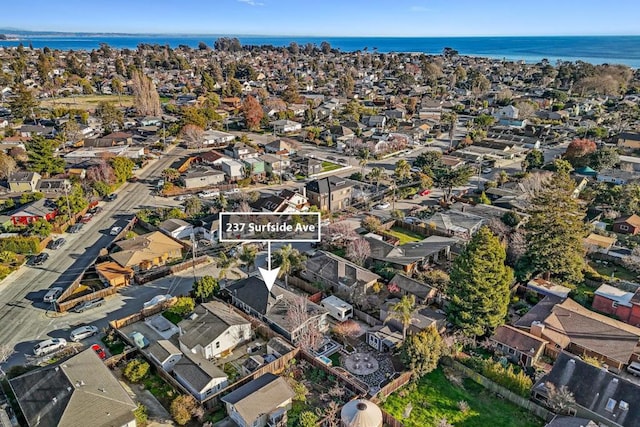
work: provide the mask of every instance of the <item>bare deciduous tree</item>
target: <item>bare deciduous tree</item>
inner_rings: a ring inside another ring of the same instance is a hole
[[[362,238],[356,238],[349,241],[346,246],[346,257],[353,262],[359,265],[363,265],[364,261],[370,256],[371,252],[370,245],[368,241]]]
[[[192,124],[188,124],[182,127],[181,134],[181,138],[186,144],[189,148],[201,148],[202,146],[204,132],[202,128],[196,125]]]
[[[546,381],[545,386],[548,392],[547,401],[550,407],[558,414],[568,414],[570,409],[575,405],[575,401],[572,391],[571,393],[565,385],[558,388],[552,383]]]
[[[297,335],[295,338],[296,343],[303,349],[312,349],[317,345],[322,337],[322,333],[320,332],[318,327],[317,318],[313,318],[312,310],[307,299],[301,296],[294,296],[293,298],[286,300],[287,310],[286,321],[292,330],[295,330],[298,326]]]
[[[134,103],[138,114],[144,116],[161,116],[162,112],[159,96],[155,85],[152,80],[141,71],[135,71],[132,77],[132,81],[134,96]]]
[[[15,350],[10,346],[6,344],[2,344],[1,346],[0,344],[0,377],[4,377],[5,375],[4,371],[2,370],[2,366],[15,352]]]

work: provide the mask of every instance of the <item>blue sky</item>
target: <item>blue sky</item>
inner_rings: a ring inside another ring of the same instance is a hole
[[[33,30],[95,32],[285,35],[332,36],[468,36],[495,35],[640,35],[640,0],[540,0],[534,1],[512,0],[385,0],[111,0],[107,2],[91,0],[31,0],[27,2],[6,0],[0,10],[0,27]]]

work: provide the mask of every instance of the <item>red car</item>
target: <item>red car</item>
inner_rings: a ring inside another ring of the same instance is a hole
[[[107,356],[104,350],[101,346],[97,344],[93,344],[91,347],[97,354],[101,360],[105,360]]]
[[[86,223],[90,222],[93,216],[91,213],[87,213],[81,218],[80,222],[86,224]]]
[[[421,197],[422,196],[425,196],[430,194],[431,192],[431,190],[429,189],[425,189],[423,190],[419,193]]]

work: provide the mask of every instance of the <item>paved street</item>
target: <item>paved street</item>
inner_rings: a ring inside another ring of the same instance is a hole
[[[101,202],[103,210],[76,234],[66,234],[67,244],[58,250],[46,250],[51,256],[41,267],[23,266],[0,284],[0,343],[12,345],[18,353],[29,353],[35,343],[50,336],[58,336],[68,338],[68,332],[62,335],[49,333],[58,329],[60,319],[49,317],[54,314],[46,310],[52,308],[41,302],[47,288],[54,286],[66,287],[94,260],[100,250],[108,245],[114,238],[108,234],[113,225],[124,223],[124,218],[131,215],[137,209],[147,206],[169,206],[177,204],[172,200],[151,195],[151,185],[145,181],[158,176],[178,158],[186,154],[181,148],[175,148],[170,153],[151,163],[139,173],[140,181],[135,183],[127,183],[118,190],[118,199],[113,202]],[[64,315],[68,324],[88,323],[99,316],[100,311],[89,311],[82,314]],[[100,309],[110,311],[112,298]]]

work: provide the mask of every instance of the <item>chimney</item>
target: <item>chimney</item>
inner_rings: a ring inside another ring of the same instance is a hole
[[[530,332],[531,334],[539,338],[542,338],[542,334],[544,330],[545,327],[543,323],[538,321],[534,321],[531,323]]]

